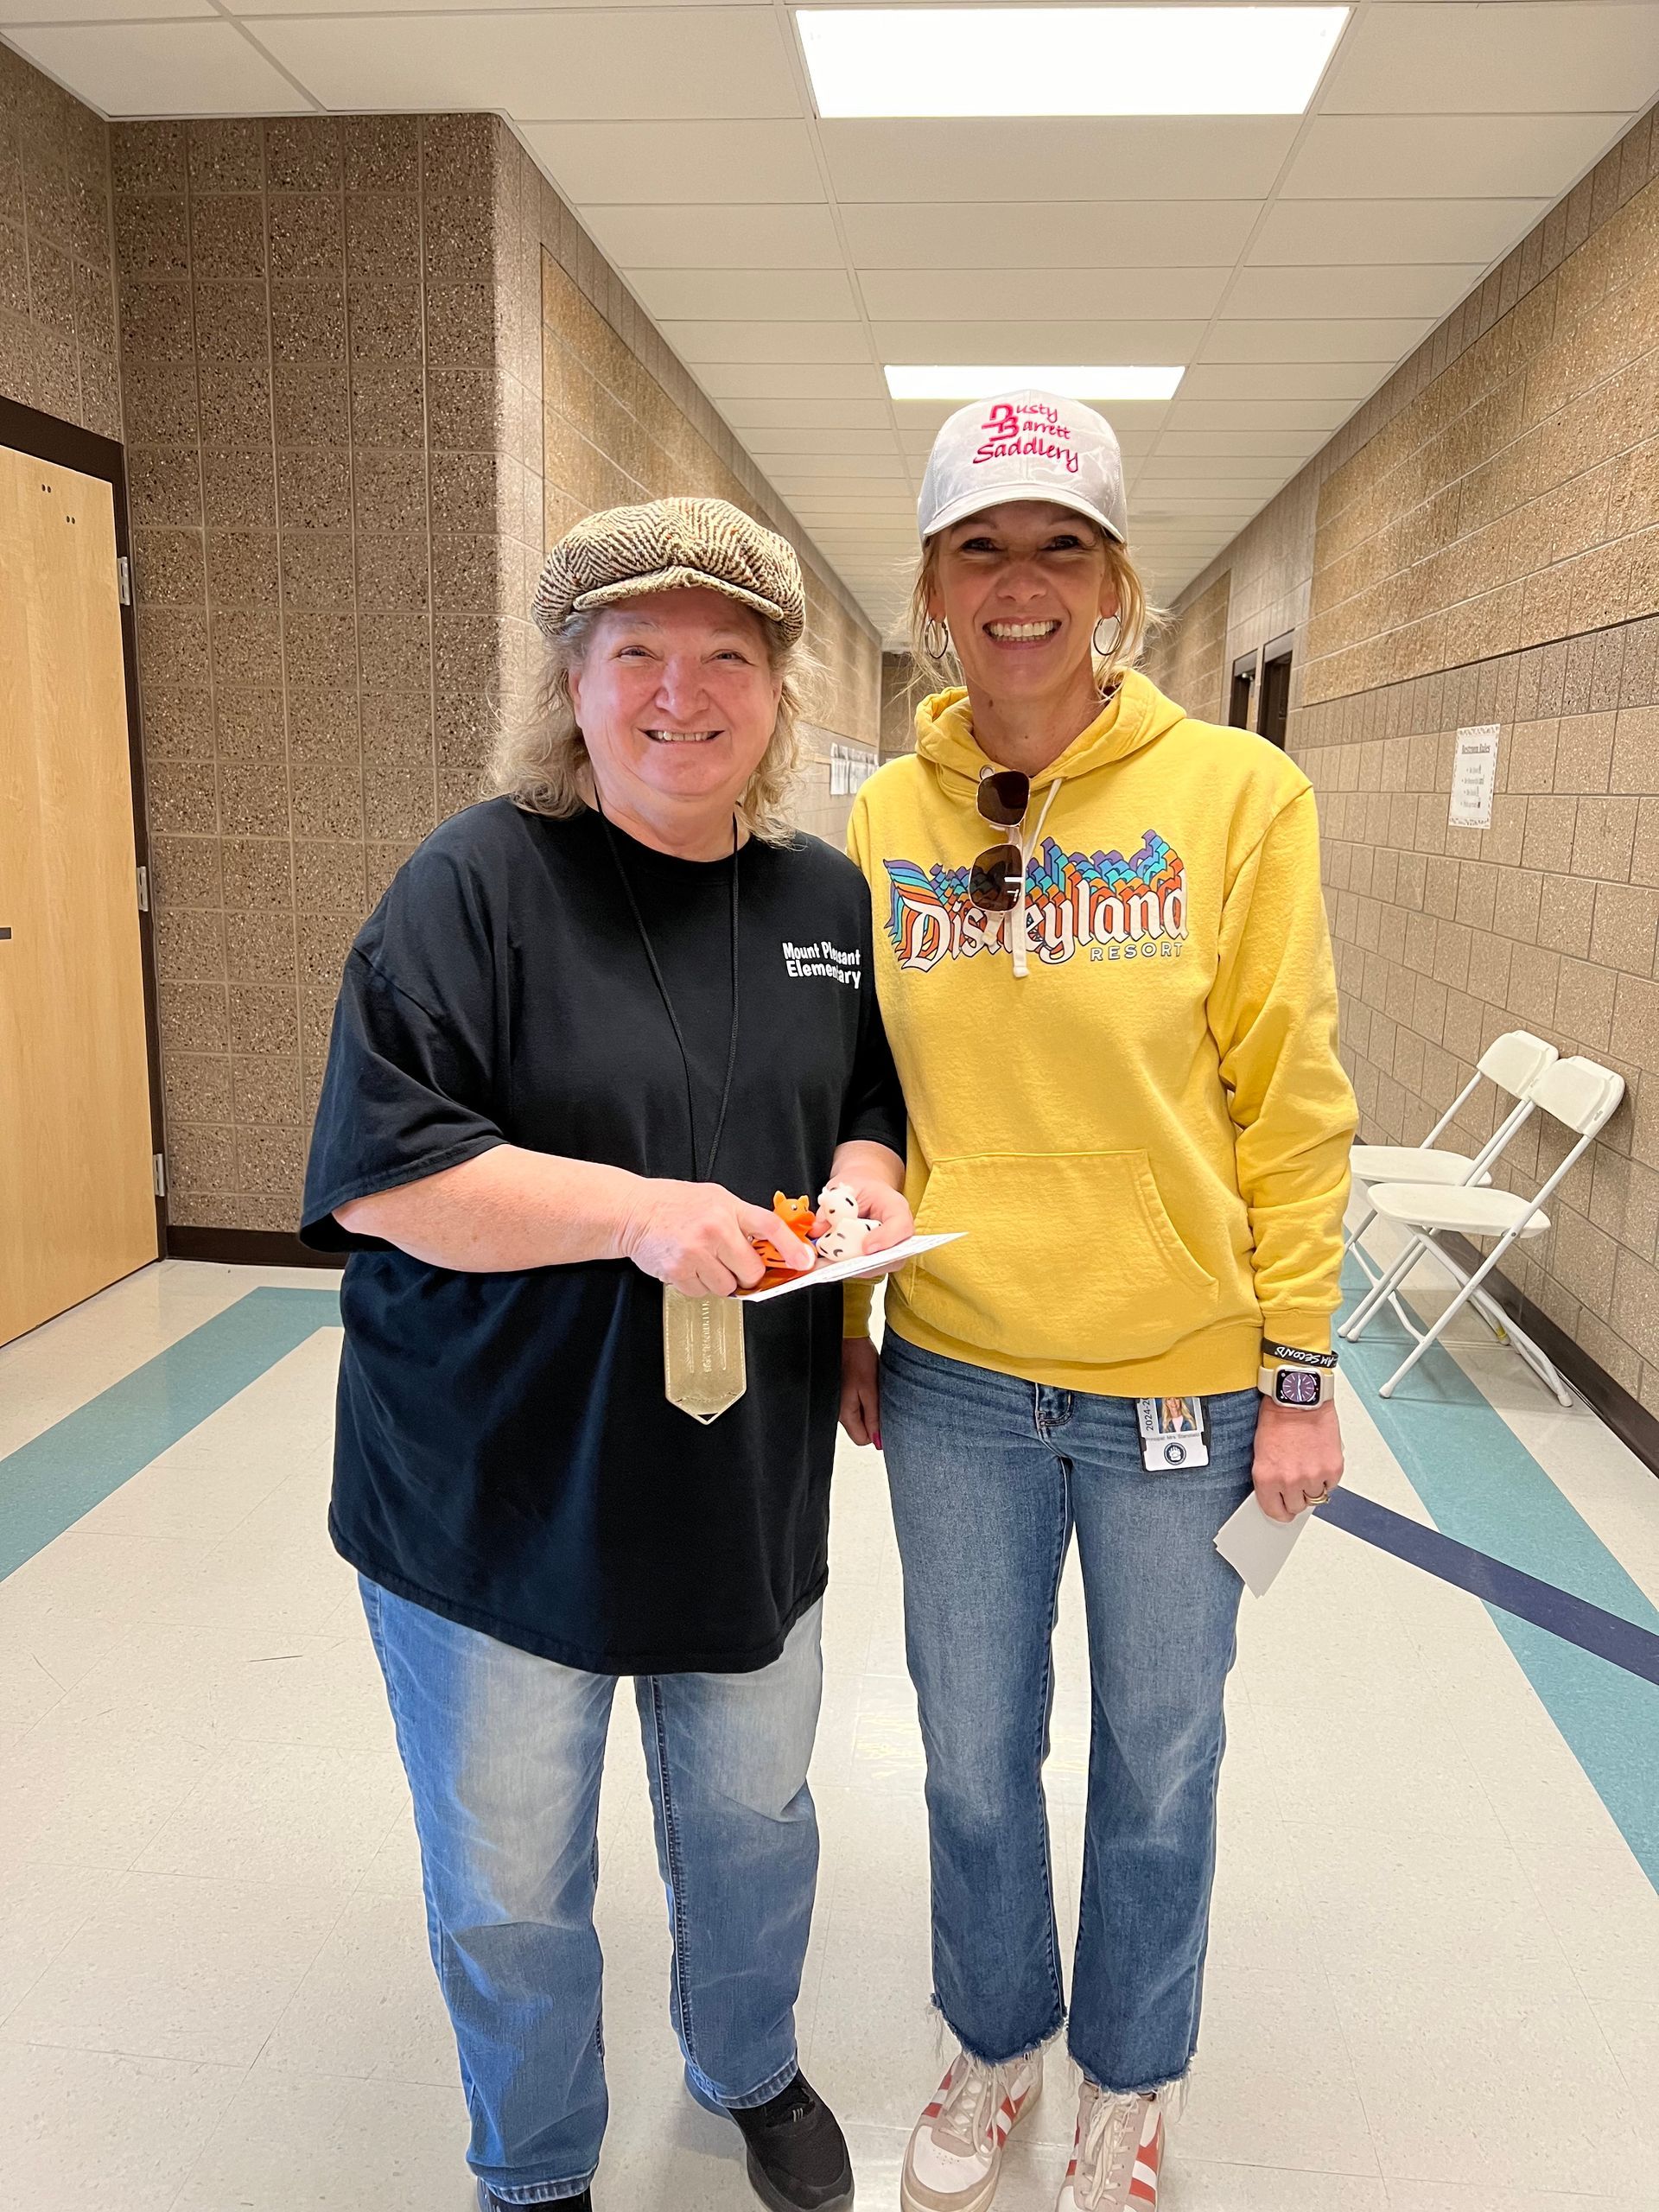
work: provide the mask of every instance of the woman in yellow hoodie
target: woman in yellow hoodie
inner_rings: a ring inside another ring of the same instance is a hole
[[[1254,735],[1192,721],[1136,670],[1147,601],[1128,554],[1121,461],[1109,425],[1077,402],[1028,391],[960,410],[939,434],[923,486],[915,650],[938,677],[951,655],[965,681],[921,706],[916,754],[885,766],[858,796],[849,837],[877,906],[877,988],[910,1109],[906,1193],[919,1227],[968,1233],[906,1267],[889,1287],[880,1370],[868,1336],[868,1295],[849,1297],[842,1410],[851,1436],[885,1446],[904,1572],[907,1646],[927,1752],[936,2002],[962,2048],[912,2134],[901,2186],[906,2212],[983,2212],[995,2194],[1003,2142],[1039,2092],[1042,2049],[1065,2020],[1042,1786],[1058,1581],[1076,1529],[1093,1675],[1092,1746],[1068,2044],[1083,2076],[1074,2151],[1057,2212],[1155,2206],[1163,2145],[1196,2046],[1214,1856],[1216,1793],[1240,1584],[1212,1539],[1250,1490],[1281,1520],[1319,1502],[1342,1474],[1330,1346],[1355,1103],[1335,1052],[1335,1001],[1310,785],[1287,756]]]

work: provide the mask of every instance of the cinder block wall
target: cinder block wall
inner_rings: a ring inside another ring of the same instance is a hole
[[[1288,747],[1316,784],[1325,826],[1325,876],[1342,994],[1343,1046],[1371,1140],[1418,1141],[1499,1032],[1520,1025],[1619,1069],[1630,1099],[1552,1204],[1554,1228],[1507,1266],[1511,1279],[1650,1411],[1659,1413],[1659,131],[1650,113],[1529,235],[1189,589],[1165,659],[1191,653],[1221,580],[1230,592],[1224,663],[1290,628],[1297,632]],[[1490,830],[1453,830],[1446,823],[1456,729],[1495,721],[1501,728],[1497,790]],[[1562,1153],[1554,1126],[1535,1122],[1507,1157],[1501,1179],[1529,1189]],[[1491,1126],[1484,1116],[1459,1135],[1478,1141]]]
[[[141,703],[151,839],[171,1220],[192,1227],[291,1230],[339,971],[351,939],[400,862],[435,822],[478,795],[499,721],[527,705],[540,647],[528,610],[545,538],[587,505],[690,489],[732,497],[801,544],[810,569],[810,639],[826,673],[797,799],[801,823],[839,842],[848,803],[829,794],[831,739],[877,744],[879,645],[873,631],[505,124],[487,116],[283,118],[108,125],[0,45],[0,392],[127,443]]]
[[[121,435],[107,127],[99,117],[0,43],[0,394],[106,437]]]

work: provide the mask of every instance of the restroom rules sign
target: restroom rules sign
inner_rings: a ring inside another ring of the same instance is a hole
[[[1449,814],[1449,826],[1485,830],[1491,824],[1500,726],[1494,724],[1459,728],[1457,732]]]

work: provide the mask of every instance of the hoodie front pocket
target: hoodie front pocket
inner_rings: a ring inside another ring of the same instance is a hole
[[[1217,1302],[1217,1283],[1187,1249],[1169,1217],[1144,1150],[1053,1154],[995,1154],[940,1160],[931,1173],[916,1225],[919,1232],[957,1230],[962,1238],[912,1262],[900,1279],[905,1298],[919,1320],[941,1334],[1014,1359],[1101,1366],[1154,1357],[1211,1319]]]

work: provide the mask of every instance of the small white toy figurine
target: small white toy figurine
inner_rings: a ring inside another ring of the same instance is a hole
[[[870,1236],[879,1225],[873,1220],[859,1217],[855,1192],[847,1185],[833,1181],[823,1188],[818,1199],[819,1211],[829,1217],[830,1227],[815,1240],[815,1250],[819,1260],[832,1262],[861,1256]]]

